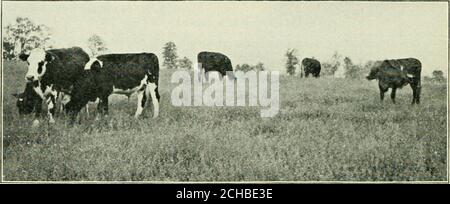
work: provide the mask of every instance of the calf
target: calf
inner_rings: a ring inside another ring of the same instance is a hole
[[[401,88],[409,83],[413,91],[413,95],[412,104],[420,104],[421,80],[421,63],[419,60],[412,58],[407,58],[405,59],[400,59],[386,60],[377,63],[371,70],[369,74],[366,78],[369,80],[377,79],[379,81],[380,99],[383,100],[384,98],[384,93],[390,88],[392,89],[391,94],[391,100],[395,103],[396,88]]]
[[[74,122],[79,111],[90,101],[94,101],[99,98],[98,110],[100,114],[108,114],[108,97],[112,94],[124,94],[128,96],[133,93],[138,93],[138,105],[135,114],[136,119],[142,112],[147,100],[151,98],[153,103],[154,111],[153,117],[156,118],[159,113],[159,104],[160,96],[158,91],[159,69],[159,65],[157,56],[151,53],[143,53],[139,54],[115,54],[101,55],[87,63],[85,70],[79,80],[75,83],[71,93],[71,97],[66,106],[66,112],[70,114],[72,123]]]

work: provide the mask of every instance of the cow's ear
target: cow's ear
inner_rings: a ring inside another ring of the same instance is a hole
[[[17,93],[13,93],[12,96],[15,96],[13,97],[18,98],[19,96],[19,94]]]
[[[46,53],[45,57],[45,61],[50,62],[54,60],[55,58],[52,54],[48,53]]]
[[[21,59],[23,61],[27,61],[27,60],[29,56],[30,55],[26,54],[23,53],[19,55],[19,59]]]

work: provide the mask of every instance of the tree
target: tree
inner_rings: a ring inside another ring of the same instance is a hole
[[[362,74],[361,69],[362,71],[362,67],[359,65],[354,65],[352,61],[349,57],[345,57],[344,60],[345,77],[348,78],[360,78]]]
[[[246,72],[253,70],[254,71],[264,71],[266,70],[263,63],[259,62],[259,63],[253,66],[248,64],[246,64],[236,65],[235,71],[239,71]]]
[[[176,52],[177,50],[176,46],[174,42],[168,42],[164,45],[163,50],[163,56],[164,60],[163,65],[168,69],[176,69],[177,67],[177,59],[178,57]]]
[[[295,73],[295,68],[298,63],[298,60],[296,56],[296,49],[288,49],[286,53],[285,54],[286,58],[287,58],[285,66],[286,66],[287,73],[290,75],[294,75]]]
[[[445,81],[445,79],[442,71],[440,70],[435,70],[432,72],[433,80],[438,82]]]
[[[52,47],[50,39],[51,39],[51,35],[50,30],[47,26],[43,25],[38,25],[33,22],[28,18],[17,17],[15,23],[7,25],[4,29],[3,42],[4,40],[3,46],[4,50],[7,54],[3,56],[12,56],[16,57],[21,53],[27,52],[35,48],[40,48],[47,49]]]
[[[15,57],[14,52],[14,46],[11,42],[3,41],[3,59],[11,60],[12,59]]]
[[[265,68],[263,63],[260,62],[258,63],[254,66],[254,70],[257,71],[264,71],[267,69]]]
[[[243,64],[241,65],[237,65],[235,69],[235,71],[238,71],[247,72],[253,69],[252,66],[251,66],[247,64]]]
[[[88,47],[91,52],[91,57],[94,57],[104,53],[107,50],[106,45],[106,44],[103,39],[99,36],[95,34],[88,38]]]
[[[188,70],[192,69],[192,64],[193,64],[191,60],[190,61],[187,57],[183,57],[185,58],[178,60],[178,67],[185,69],[189,69]]]

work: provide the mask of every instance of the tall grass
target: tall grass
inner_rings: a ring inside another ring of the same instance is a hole
[[[3,138],[4,180],[11,181],[177,181],[438,181],[447,180],[447,119],[446,84],[422,84],[422,105],[410,106],[412,91],[408,86],[397,92],[397,104],[392,104],[388,96],[384,102],[379,102],[377,83],[363,80],[328,79],[301,79],[289,76],[282,76],[280,82],[280,113],[274,118],[261,118],[259,107],[175,107],[170,104],[170,92],[176,84],[170,84],[170,72],[162,69],[160,79],[161,104],[160,118],[151,119],[151,111],[144,112],[144,117],[136,120],[132,117],[136,107],[136,96],[128,102],[126,97],[116,96],[111,97],[109,117],[98,120],[81,113],[81,123],[72,127],[67,126],[65,117],[59,117],[56,124],[49,125],[43,121],[38,129],[30,127],[33,116],[19,118],[15,104],[15,98],[10,94],[22,91],[24,87],[25,64],[4,62]]]

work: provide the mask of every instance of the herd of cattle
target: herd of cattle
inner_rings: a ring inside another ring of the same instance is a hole
[[[53,117],[56,109],[57,99],[70,98],[59,107],[69,115],[72,124],[75,120],[78,114],[89,102],[99,100],[97,109],[100,114],[108,114],[108,97],[112,94],[121,94],[129,96],[134,93],[138,94],[137,109],[134,117],[140,116],[147,102],[152,101],[153,107],[153,117],[157,117],[159,113],[159,107],[160,95],[158,91],[159,71],[159,64],[157,56],[151,53],[121,54],[113,54],[101,55],[91,59],[87,53],[78,47],[63,49],[53,49],[49,50],[35,49],[28,54],[21,54],[19,58],[28,63],[28,70],[25,77],[26,83],[24,92],[12,95],[17,96],[17,105],[20,115],[35,113],[35,119],[32,125],[38,125],[43,101],[47,102],[47,113],[50,123],[54,122]],[[375,79],[379,80],[380,98],[382,101],[386,91],[391,88],[391,99],[395,103],[395,91],[409,83],[413,91],[413,97],[412,104],[419,104],[421,87],[421,62],[413,58],[386,60],[380,62],[372,68],[366,79],[371,80]],[[223,76],[227,75],[229,79],[235,79],[231,62],[227,56],[216,52],[200,52],[197,56],[197,61],[205,73],[213,71],[219,72]],[[311,58],[304,58],[301,63],[302,75],[308,76],[319,77],[321,68],[320,62]]]

